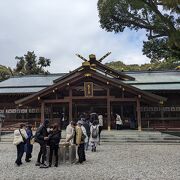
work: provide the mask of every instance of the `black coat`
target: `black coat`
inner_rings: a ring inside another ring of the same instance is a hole
[[[86,130],[87,136],[90,137],[90,127],[88,123],[86,122],[84,122],[83,125]]]
[[[48,141],[50,142],[48,142],[50,146],[59,145],[59,144],[61,137],[61,131],[59,130],[55,131],[53,131],[49,134],[48,138],[49,136],[49,140]]]
[[[47,128],[43,125],[39,127],[36,132],[35,137],[35,141],[39,143],[39,144],[43,144],[47,142],[44,140],[44,137],[48,137],[48,135]]]

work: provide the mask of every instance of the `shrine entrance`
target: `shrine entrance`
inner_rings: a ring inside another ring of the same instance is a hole
[[[51,111],[50,118],[56,116],[53,111],[59,111],[59,108],[54,104],[63,104],[64,111],[67,121],[78,120],[81,113],[85,112],[90,113],[94,112],[98,114],[102,114],[104,118],[104,128],[110,129],[115,127],[115,119],[114,114],[117,113],[122,116],[124,123],[124,127],[131,129],[132,123],[130,123],[132,119],[137,122],[133,126],[137,128],[141,131],[141,102],[161,103],[162,104],[166,99],[162,97],[143,91],[128,84],[129,81],[134,81],[135,79],[131,77],[104,65],[101,62],[109,53],[97,61],[95,55],[89,55],[89,61],[79,55],[78,56],[84,61],[80,67],[69,73],[53,81],[54,84],[38,92],[23,99],[16,101],[16,103],[19,106],[39,104],[41,108],[41,122],[43,122],[46,116],[46,106],[52,105]]]

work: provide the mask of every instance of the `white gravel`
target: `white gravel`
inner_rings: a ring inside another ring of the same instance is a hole
[[[180,145],[155,145],[150,144],[146,145],[136,144],[105,145],[98,146],[98,151],[94,153],[88,151],[86,155],[87,156],[87,160],[84,164],[80,165],[73,165],[65,164],[61,165],[57,168],[53,167],[46,169],[41,169],[35,166],[39,146],[35,144],[32,161],[29,163],[25,163],[23,158],[23,165],[19,167],[15,166],[14,162],[16,158],[16,149],[14,145],[0,143],[0,180],[34,180],[38,179],[49,180],[54,180],[58,179],[65,180],[117,180],[121,179],[124,180],[161,180],[159,179],[168,180],[180,180],[180,155],[179,151]]]

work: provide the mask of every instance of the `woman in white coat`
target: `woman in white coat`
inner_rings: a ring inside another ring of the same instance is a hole
[[[75,124],[76,126],[75,122],[71,121],[70,123],[66,128],[66,141],[72,143],[70,144],[74,144],[74,143],[73,140],[74,142],[75,128]]]
[[[25,124],[20,124],[20,128],[15,130],[14,133],[14,137],[13,144],[16,145],[17,149],[17,158],[15,162],[17,165],[18,166],[22,165],[22,157],[24,153],[24,151],[26,140],[28,137],[28,136],[25,129]]]

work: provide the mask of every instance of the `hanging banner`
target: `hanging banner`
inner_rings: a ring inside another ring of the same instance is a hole
[[[85,97],[93,97],[93,82],[84,82],[84,93]]]

